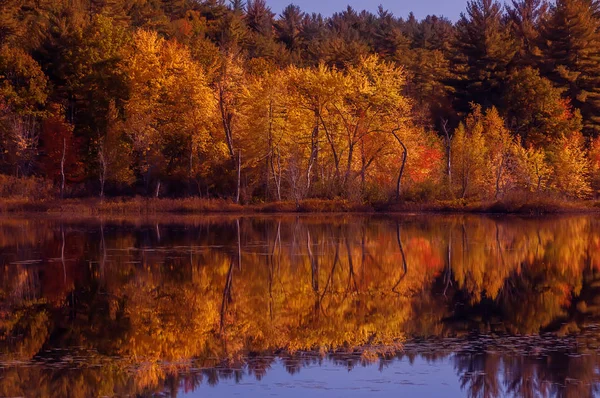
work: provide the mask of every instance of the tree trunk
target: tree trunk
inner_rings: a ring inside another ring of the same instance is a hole
[[[104,143],[103,141],[100,145],[99,151],[98,156],[99,154],[100,168],[100,174],[99,178],[100,182],[100,197],[102,201],[104,197],[104,196],[106,176],[107,172],[107,163],[105,153]]]
[[[233,161],[235,158],[233,145],[232,128],[232,121],[233,115],[227,111],[224,98],[225,90],[221,87],[219,90],[219,108],[221,115],[222,122],[224,130],[228,151]]]
[[[192,194],[193,196],[192,190],[193,192],[193,183],[194,179],[193,174],[193,169],[194,143],[193,136],[191,136],[190,139],[190,145],[189,164],[188,189],[190,197]]]
[[[241,270],[242,268],[242,254],[241,241],[241,237],[240,218],[236,219],[237,234],[238,254],[238,269]]]
[[[503,159],[500,165],[496,176],[495,199],[497,200],[499,196],[500,192],[500,181],[502,176],[504,165],[504,161]]]
[[[160,179],[159,181],[158,179],[155,192],[155,198],[158,198],[160,193],[161,183]]]
[[[268,155],[266,158],[266,172],[265,191],[265,195],[267,202],[270,198],[270,184],[271,172],[273,172],[273,176],[276,180],[276,177],[274,171],[274,164],[273,156],[274,158],[273,137],[272,131],[273,129],[273,112],[272,99],[269,103],[268,116],[269,123],[267,140],[268,142]]]
[[[408,155],[407,148],[403,142],[398,136],[395,132],[399,129],[396,129],[391,132],[403,149],[402,160],[402,161],[397,181],[396,192],[396,200],[400,202],[401,194],[401,183]]]
[[[451,152],[451,138],[447,126],[448,120],[442,120],[442,128],[444,132],[445,136],[446,151],[447,163],[447,171],[448,185],[451,192],[452,190],[452,175]]]
[[[275,180],[277,195],[277,200],[280,201],[282,200],[281,193],[281,181],[282,177],[281,162],[281,156],[280,151],[278,146],[277,148],[277,153],[276,157],[277,163],[277,170],[275,170],[275,166],[274,164],[273,157],[275,156],[274,152],[272,155],[271,162],[271,171]]]
[[[236,200],[236,204],[239,204],[240,200],[241,177],[241,150],[238,150],[237,172],[237,181]]]
[[[66,138],[63,138],[63,149],[61,161],[61,199],[65,198],[64,197],[65,183],[65,173],[64,168],[66,153]]]
[[[319,125],[320,121],[319,112],[315,110],[315,125],[311,137],[311,153],[307,173],[307,192],[309,191],[311,186],[312,180],[312,170],[315,164],[316,164],[318,160],[319,144],[318,146],[319,132]]]

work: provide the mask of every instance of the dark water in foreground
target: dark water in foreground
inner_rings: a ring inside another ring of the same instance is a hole
[[[537,219],[477,216],[418,216],[388,217],[319,215],[270,217],[189,217],[183,218],[62,220],[42,217],[0,218],[0,397],[204,396],[295,397],[419,396],[528,397],[547,396],[586,397],[600,394],[600,216],[577,216]]]

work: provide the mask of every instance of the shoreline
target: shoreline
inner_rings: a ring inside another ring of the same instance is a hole
[[[600,213],[600,201],[567,201],[552,199],[481,201],[468,202],[459,200],[452,201],[384,203],[365,204],[341,200],[306,199],[300,202],[274,202],[239,205],[225,199],[204,199],[198,198],[166,199],[144,198],[113,198],[102,200],[95,198],[40,200],[33,200],[25,198],[0,199],[0,215],[24,214],[75,215],[87,216],[106,215],[123,215],[138,216],[158,214],[194,215],[213,214],[322,214],[345,213],[380,214],[434,213],[443,214],[506,214],[529,215],[572,214],[591,214]]]

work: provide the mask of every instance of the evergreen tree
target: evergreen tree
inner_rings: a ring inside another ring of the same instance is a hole
[[[219,45],[224,51],[233,53],[238,52],[240,47],[243,45],[248,33],[244,20],[244,10],[245,4],[240,1],[233,1],[230,6],[230,10],[220,19],[219,27],[217,35]]]
[[[445,52],[450,48],[448,48],[454,33],[454,28],[452,22],[446,18],[434,16],[428,16],[423,20],[421,21],[413,39],[413,48],[423,48],[429,50],[440,50]]]
[[[366,37],[366,28],[364,21],[368,14],[364,12],[359,14],[349,6],[344,12],[336,13],[329,19],[328,24],[329,35],[326,40],[322,43],[322,60],[341,69],[358,62],[361,58],[365,57],[369,54],[370,50]]]
[[[507,11],[513,33],[518,42],[519,47],[515,61],[520,65],[527,65],[532,66],[536,65],[541,55],[539,47],[541,22],[547,14],[548,10],[548,4],[546,0],[512,0],[512,7],[508,7]]]
[[[456,27],[456,36],[454,42],[454,60],[457,76],[453,83],[456,89],[456,109],[460,112],[466,112],[472,102],[488,107],[502,104],[503,85],[509,73],[509,65],[515,53],[515,46],[509,30],[503,21],[501,4],[493,0],[471,0],[467,6],[467,14],[463,14]]]
[[[313,13],[309,15],[305,14],[302,20],[298,40],[299,45],[298,48],[302,50],[293,54],[295,63],[299,65],[309,66],[310,65],[314,66],[318,65],[321,59],[321,53],[322,43],[326,40],[327,34],[326,30],[327,30],[325,19],[322,15]]]
[[[281,57],[279,44],[274,42],[274,34],[273,30],[274,22],[274,14],[264,0],[249,0],[247,4],[247,9],[245,17],[245,21],[249,31],[246,46],[249,58],[264,58],[271,59]]]
[[[410,45],[410,41],[403,33],[400,25],[390,12],[386,11],[380,5],[377,16],[370,25],[374,25],[373,30],[373,41],[372,46],[375,52],[384,58],[401,59],[407,55]]]
[[[277,21],[276,20],[275,26],[277,33],[278,40],[285,44],[287,48],[293,51],[294,50],[299,47],[299,38],[301,31],[302,22],[305,15],[298,6],[290,5],[285,8]]]
[[[580,109],[583,117],[584,131],[587,135],[597,136],[600,132],[600,36],[598,31],[600,27],[599,20],[596,14],[598,10],[598,2],[590,0],[557,0],[556,4],[552,9],[551,15],[544,24],[542,31],[542,51],[544,58],[544,70],[557,86],[563,88],[575,107]]]
[[[273,32],[274,14],[264,0],[249,0],[247,5],[246,18],[246,22],[251,31],[267,37],[271,37]]]

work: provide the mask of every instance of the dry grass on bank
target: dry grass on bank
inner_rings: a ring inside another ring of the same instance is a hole
[[[426,203],[405,203],[393,204],[377,209],[392,212],[429,212],[452,213],[472,213],[505,214],[539,215],[548,214],[575,213],[591,213],[600,212],[600,201],[569,201],[556,198],[539,196],[530,198],[512,197],[506,198],[502,200],[490,201],[470,201],[461,199],[455,200],[438,201]]]
[[[40,212],[54,214],[64,214],[90,216],[97,215],[127,215],[174,214],[246,213],[325,213],[352,212],[369,213],[374,212],[387,213],[431,212],[450,213],[486,213],[538,215],[543,214],[578,213],[589,213],[600,212],[600,201],[566,201],[554,198],[540,197],[523,199],[514,197],[499,201],[485,201],[471,202],[463,200],[435,201],[425,203],[411,202],[392,202],[370,205],[350,202],[345,200],[327,200],[311,199],[298,202],[277,202],[261,204],[240,205],[228,200],[218,199],[187,198],[183,199],[152,199],[136,197],[134,198],[121,198],[101,200],[97,198],[56,200],[44,200],[21,198],[0,199],[0,213],[33,213]]]
[[[26,198],[0,199],[0,213],[22,213],[37,212],[73,214],[82,215],[140,215],[165,213],[182,214],[228,213],[299,213],[366,212],[373,211],[372,207],[341,200],[308,200],[300,202],[297,207],[296,202],[278,202],[262,204],[240,205],[227,200],[217,199],[188,198],[182,199],[150,199],[138,197],[134,198],[108,199],[103,201],[96,199],[32,200]]]

